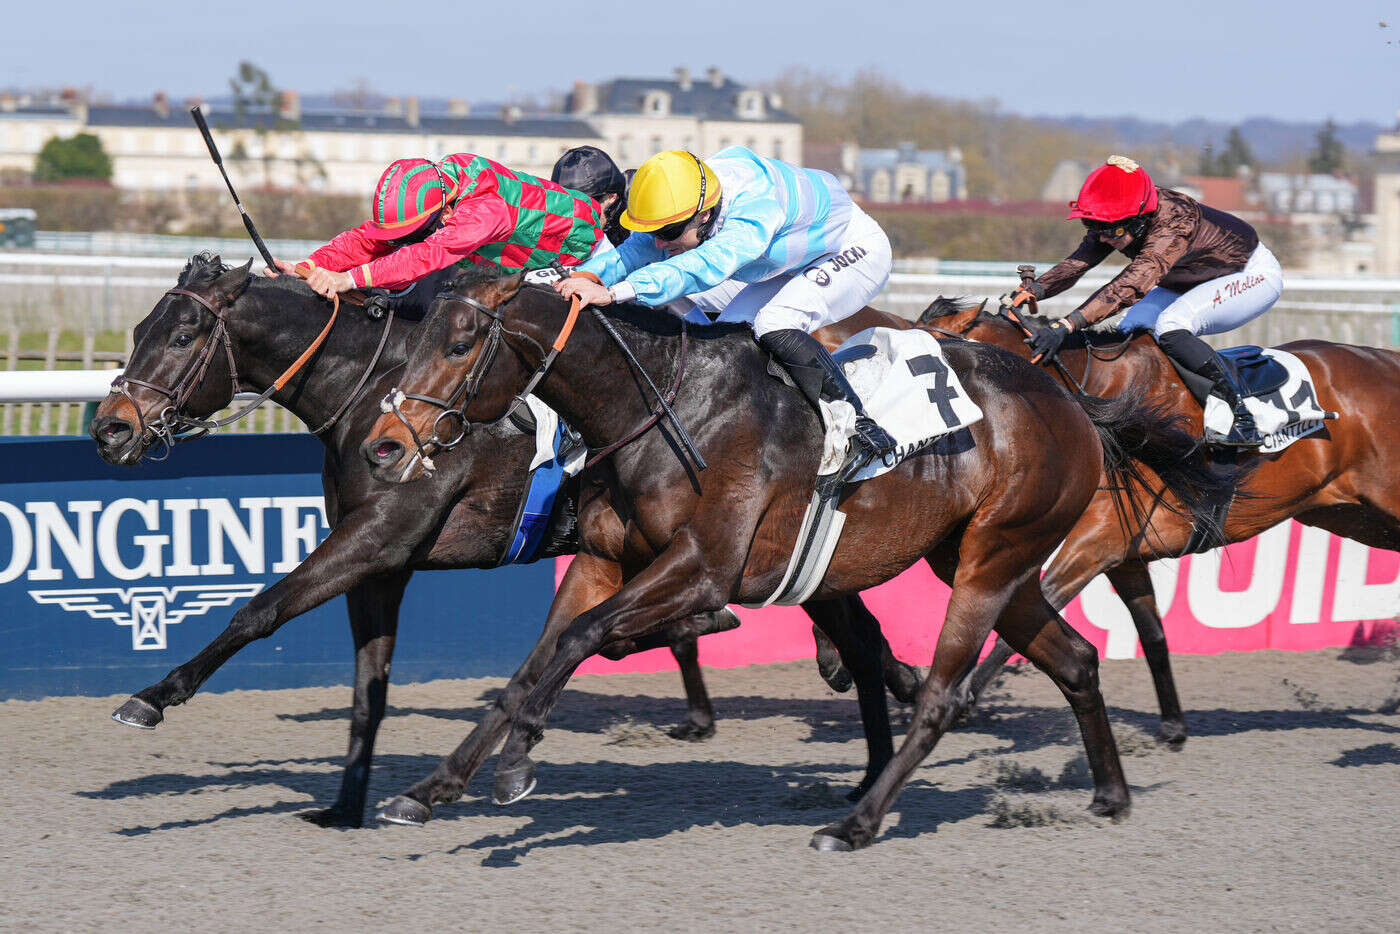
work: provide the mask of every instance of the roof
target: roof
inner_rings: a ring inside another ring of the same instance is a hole
[[[947,150],[918,150],[911,144],[903,144],[897,148],[889,149],[860,149],[856,156],[857,170],[862,172],[894,167],[905,164],[917,164],[929,169],[951,171],[962,163],[951,158]]]
[[[1355,182],[1347,178],[1324,174],[1317,174],[1269,172],[1263,172],[1258,175],[1258,187],[1265,192],[1298,189],[1306,189],[1314,191],[1322,191],[1329,190],[1355,193],[1356,189]]]
[[[675,78],[620,78],[598,84],[598,111],[605,113],[641,113],[644,95],[650,91],[664,91],[670,95],[670,113],[708,119],[755,119],[742,116],[737,109],[738,94],[743,91],[756,90],[724,76],[718,88],[706,78],[698,77],[690,80],[686,89]],[[779,108],[772,107],[765,94],[762,122],[799,122],[795,116]]]
[[[424,116],[415,127],[402,116],[360,111],[304,112],[294,126],[305,131],[333,132],[508,136],[571,137],[598,138],[597,130],[584,121],[569,117],[524,117],[511,121],[498,117],[468,115],[463,117]],[[148,105],[91,105],[88,112],[88,124],[95,126],[120,126],[189,129],[192,125],[187,110],[177,105],[163,115]],[[241,116],[231,111],[205,111],[209,124],[216,128],[275,128],[278,119],[270,112],[245,113]]]

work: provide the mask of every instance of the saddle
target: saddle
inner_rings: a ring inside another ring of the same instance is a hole
[[[1219,354],[1230,369],[1244,397],[1263,397],[1280,389],[1289,380],[1289,373],[1286,367],[1275,359],[1264,354],[1261,347],[1253,344],[1219,350]],[[1204,405],[1211,392],[1213,383],[1195,373],[1184,369],[1173,359],[1166,357],[1198,402]]]

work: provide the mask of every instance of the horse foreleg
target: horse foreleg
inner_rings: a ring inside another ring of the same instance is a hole
[[[497,765],[492,796],[495,803],[505,805],[525,797],[535,786],[535,766],[527,754],[540,740],[547,717],[576,668],[609,641],[636,637],[659,626],[660,622],[717,610],[727,602],[730,592],[717,582],[720,578],[691,535],[682,530],[656,559],[608,599],[574,619],[558,638],[557,646],[534,687],[517,710]]]
[[[138,692],[112,715],[115,721],[150,730],[161,722],[165,708],[186,702],[218,668],[249,643],[272,635],[286,622],[347,591],[370,576],[398,571],[406,566],[413,541],[384,541],[385,526],[376,510],[362,510],[346,518],[297,568],[257,595],[235,613],[227,627],[193,658],[169,672],[161,681]]]
[[[347,607],[356,650],[356,668],[349,742],[339,796],[331,807],[302,813],[301,818],[321,826],[362,827],[367,787],[376,735],[385,713],[390,668],[403,593],[412,573],[406,570],[396,574],[370,579],[352,589],[347,595]]]
[[[997,624],[998,631],[1014,648],[1052,678],[1067,699],[1078,721],[1095,785],[1095,792],[1089,809],[1100,816],[1117,816],[1127,813],[1130,797],[1099,685],[1097,651],[1088,641],[1066,624],[1046,601],[1036,581],[1028,581],[1018,591]]]
[[[870,625],[874,618],[853,608],[849,599],[808,601],[803,608],[819,628],[829,636],[845,667],[853,676],[857,689],[860,713],[867,743],[868,757],[866,773],[855,789],[848,795],[848,800],[856,801],[862,797],[894,755],[882,669],[881,646],[884,641],[877,625]]]
[[[560,584],[541,635],[520,668],[466,739],[425,778],[386,804],[377,815],[381,821],[403,824],[422,824],[430,818],[432,805],[456,800],[463,794],[469,782],[505,733],[521,703],[535,685],[555,651],[560,635],[574,619],[617,591],[621,581],[620,569],[612,561],[581,553],[575,557]]]
[[[815,832],[811,846],[821,850],[850,850],[865,847],[874,841],[882,821],[909,778],[951,724],[957,709],[955,693],[959,681],[975,662],[980,649],[1018,583],[1014,580],[987,581],[994,576],[976,571],[970,562],[964,562],[958,569],[947,612],[928,675],[920,686],[910,727],[898,751],[851,813],[843,820]]]
[[[1118,595],[1126,603],[1137,631],[1152,676],[1162,720],[1157,736],[1159,740],[1175,745],[1183,744],[1187,736],[1187,727],[1174,681],[1164,629],[1155,600],[1155,593],[1147,565],[1141,561],[1131,561],[1108,570],[1106,574]]]

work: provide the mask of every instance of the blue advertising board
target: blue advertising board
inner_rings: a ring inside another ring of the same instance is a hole
[[[309,435],[234,435],[209,438],[180,447],[164,462],[116,468],[103,463],[87,438],[0,439],[0,699],[135,692],[193,655],[226,626],[236,608],[296,566],[327,534],[320,478],[323,446]],[[415,574],[405,595],[393,668],[395,681],[511,674],[541,630],[554,589],[553,561],[488,571],[426,571]],[[273,637],[248,646],[211,678],[203,690],[261,689],[353,683],[353,649],[343,600],[337,599],[285,624]]]

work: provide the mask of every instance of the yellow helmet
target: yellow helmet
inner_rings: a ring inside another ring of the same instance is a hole
[[[620,219],[622,226],[633,231],[650,232],[690,218],[717,205],[721,194],[720,182],[711,169],[694,154],[683,150],[672,150],[659,153],[646,160],[636,171],[629,190],[626,209]]]

